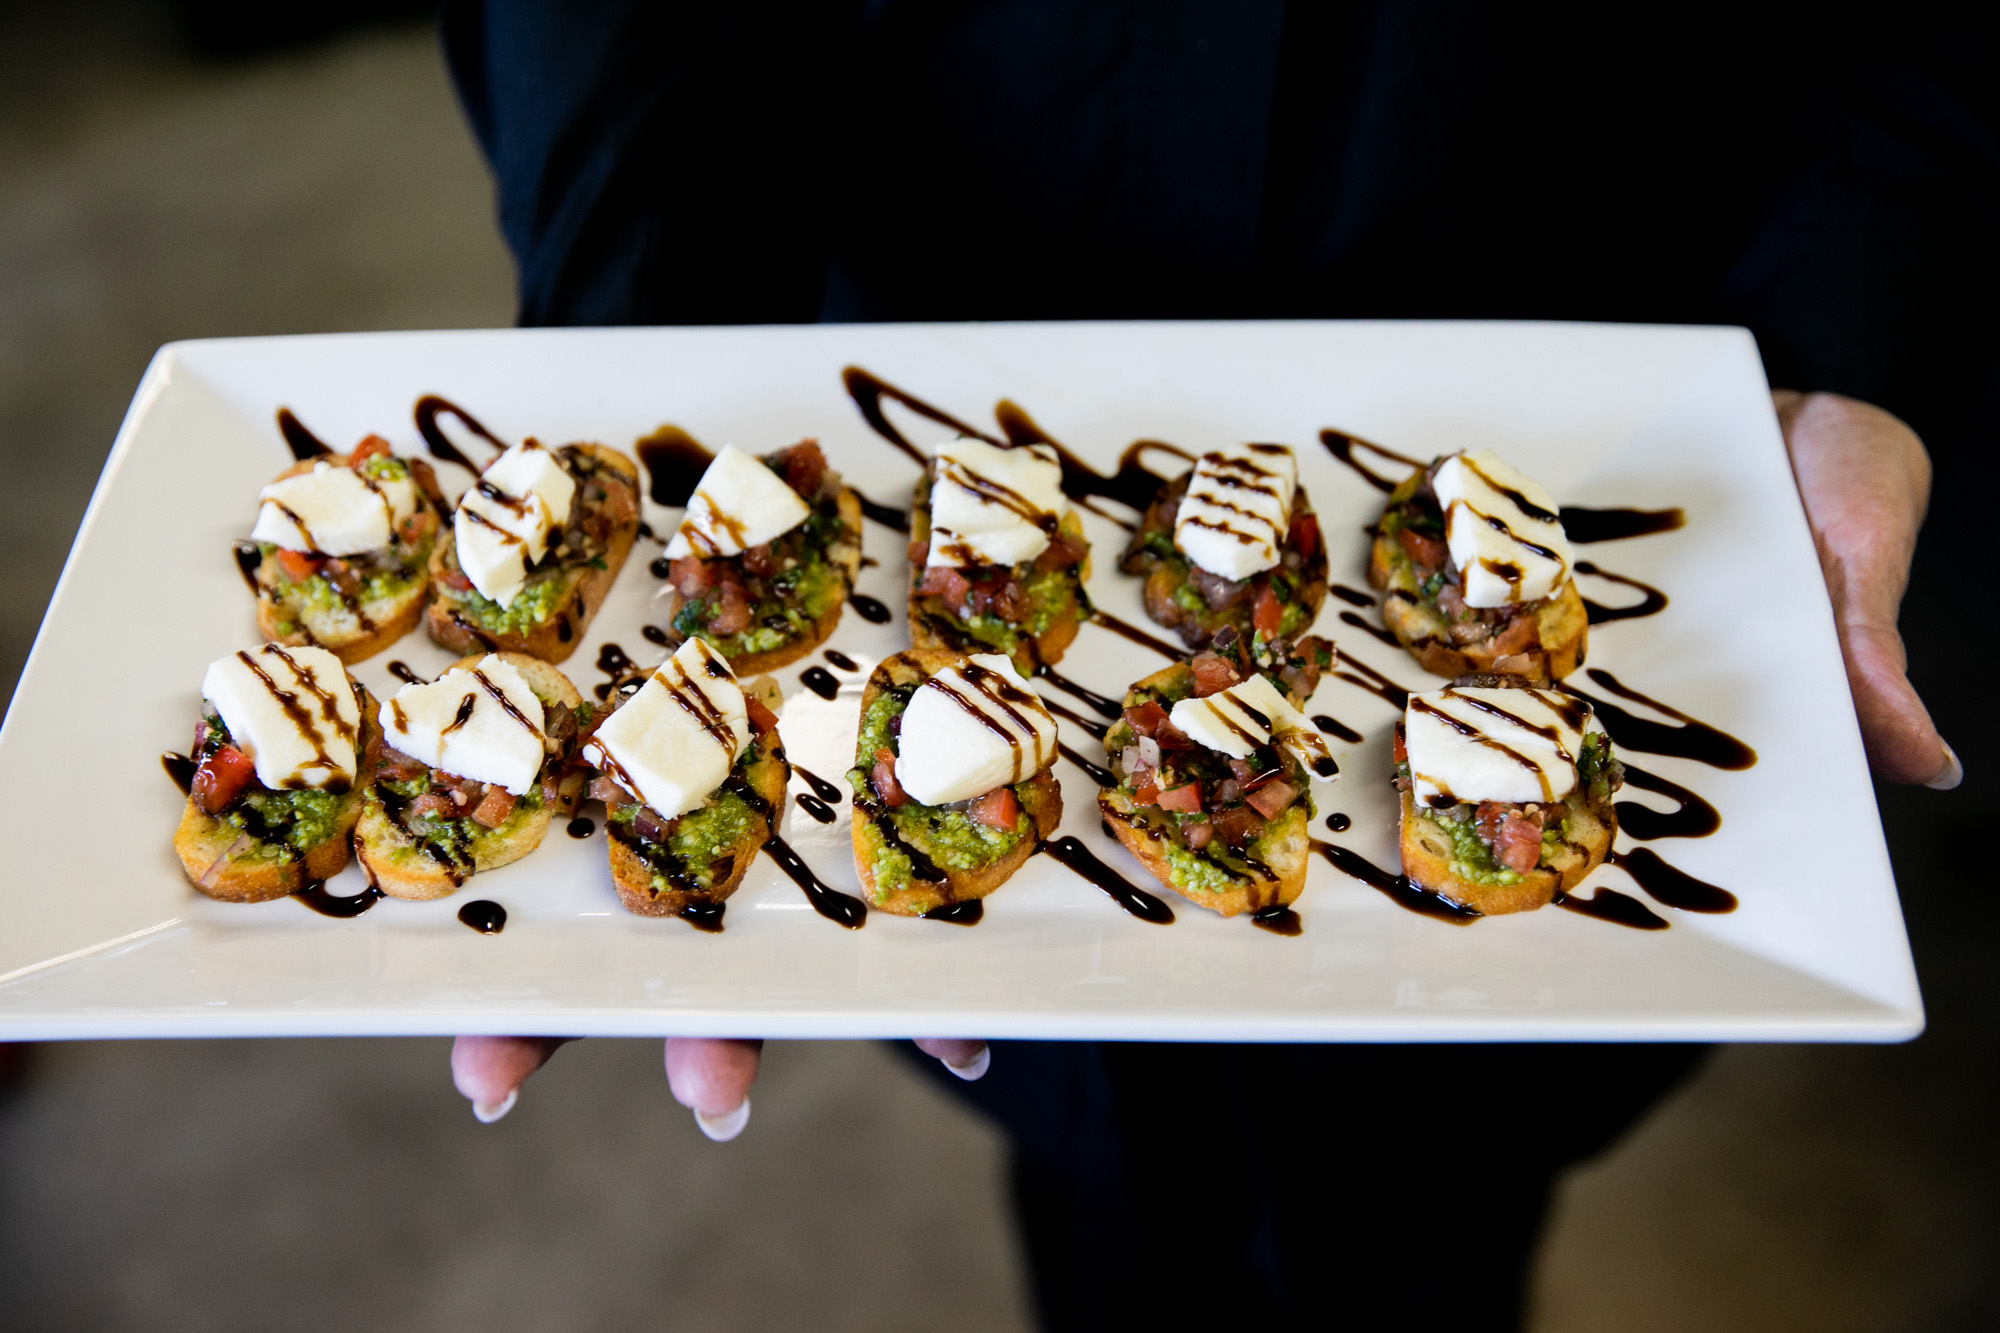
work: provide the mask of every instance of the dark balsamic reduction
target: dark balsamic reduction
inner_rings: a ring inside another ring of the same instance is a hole
[[[672,560],[662,555],[653,559],[649,565],[649,571],[657,578],[665,579],[671,577]]]
[[[867,908],[860,899],[824,884],[783,838],[774,833],[767,839],[763,849],[803,892],[812,906],[820,915],[848,929],[858,929],[866,924]]]
[[[667,646],[671,639],[664,629],[657,625],[648,624],[641,628],[641,634],[644,639],[659,646]]]
[[[1089,622],[1106,629],[1132,642],[1151,649],[1173,661],[1178,661],[1187,655],[1187,651],[1145,631],[1118,617],[1100,610],[1093,610]]]
[[[416,672],[404,662],[400,660],[391,660],[386,665],[386,669],[392,676],[406,683],[419,685],[429,683],[426,679]]]
[[[596,827],[594,821],[587,817],[578,815],[569,820],[566,825],[566,831],[569,837],[576,839],[585,839],[590,837],[594,834]]]
[[[841,787],[794,763],[791,767],[792,774],[802,779],[820,801],[838,805],[842,798],[842,791]]]
[[[1066,744],[1059,741],[1056,746],[1062,756],[1081,768],[1101,787],[1109,788],[1117,786],[1117,778],[1107,769],[1083,757]]]
[[[321,440],[288,408],[280,407],[276,414],[277,424],[281,434],[296,460],[304,461],[332,454],[336,451]]]
[[[983,899],[976,898],[960,902],[954,902],[917,914],[921,919],[940,921],[956,925],[969,927],[979,924],[983,919]]]
[[[823,699],[833,700],[839,692],[839,681],[823,667],[815,665],[806,669],[800,676],[801,683]]]
[[[906,533],[910,531],[911,518],[908,511],[874,501],[857,490],[855,493],[864,517],[898,532]]]
[[[463,905],[457,914],[459,921],[477,932],[484,934],[499,934],[504,928],[508,915],[504,906],[489,900],[476,900]]]
[[[1252,915],[1252,923],[1259,928],[1281,936],[1294,937],[1301,935],[1304,927],[1298,913],[1289,907],[1280,905],[1260,909]]]
[[[1333,673],[1338,678],[1375,694],[1386,702],[1399,709],[1407,707],[1409,691],[1396,684],[1380,672],[1337,649],[1335,655],[1339,663],[1349,670],[1338,670]]]
[[[1329,585],[1329,591],[1336,597],[1352,606],[1363,607],[1374,605],[1376,600],[1372,595],[1357,589],[1336,583]]]
[[[1583,599],[1589,624],[1595,625],[1622,620],[1649,617],[1665,610],[1670,601],[1663,592],[1649,585],[1625,576],[1605,571],[1591,562],[1579,561],[1574,566],[1575,572],[1594,576],[1638,590],[1643,594],[1641,602],[1629,606],[1610,607],[1587,598]]]
[[[261,551],[257,543],[241,540],[233,542],[233,555],[240,574],[251,591],[257,594],[260,590],[255,576],[263,560]]]
[[[1078,700],[1105,719],[1114,721],[1120,717],[1122,710],[1121,702],[1097,693],[1062,675],[1047,665],[1041,665],[1035,673]]]
[[[881,624],[889,623],[893,615],[889,607],[879,600],[871,596],[857,592],[852,594],[849,600],[857,614],[870,623]]]
[[[686,904],[676,915],[700,932],[715,934],[723,932],[726,903],[702,899],[696,899]]]
[[[1328,815],[1324,822],[1329,830],[1336,833],[1348,831],[1352,826],[1351,818],[1344,813],[1336,812]]]
[[[1691,759],[1724,770],[1746,770],[1757,762],[1756,751],[1739,740],[1680,711],[1625,686],[1608,672],[1591,667],[1586,673],[1592,681],[1620,697],[1640,703],[1677,720],[1681,725],[1669,725],[1641,717],[1565,684],[1563,688],[1591,703],[1595,714],[1619,749]]]
[[[161,756],[162,767],[169,777],[184,794],[191,794],[191,785],[199,766],[195,760],[187,755],[176,752],[164,752]]]
[[[339,896],[327,892],[323,881],[312,880],[289,895],[319,914],[338,919],[352,919],[367,911],[386,896],[380,888],[371,885],[358,894],[350,896]]]
[[[1313,839],[1311,848],[1340,871],[1372,887],[1406,910],[1464,926],[1482,918],[1482,914],[1453,902],[1441,895],[1416,885],[1405,876],[1385,871],[1349,848]]]
[[[1172,924],[1175,919],[1172,909],[1160,898],[1133,885],[1100,859],[1075,837],[1066,835],[1053,840],[1045,840],[1036,848],[1095,886],[1131,915],[1153,924]]]
[[[661,425],[656,431],[636,442],[635,451],[646,467],[649,478],[649,494],[655,502],[664,506],[681,507],[686,505],[702,475],[714,458],[713,453],[678,426]]]
[[[1678,803],[1678,809],[1664,812],[1633,801],[1618,801],[1616,809],[1620,829],[1636,839],[1649,841],[1669,837],[1705,837],[1714,833],[1721,824],[1719,813],[1713,805],[1686,787],[1627,763],[1623,765],[1625,785],[1667,796]]]
[[[1372,624],[1354,612],[1345,610],[1339,613],[1340,620],[1346,624],[1364,631],[1383,643],[1393,646],[1401,646],[1394,634],[1385,628]]]
[[[1315,727],[1323,733],[1333,735],[1350,744],[1359,743],[1364,739],[1361,733],[1325,713],[1312,717]]]
[[[1594,543],[1654,534],[1678,529],[1684,526],[1685,516],[1682,509],[1646,510],[1626,508],[1595,508],[1564,506],[1559,512],[1565,535],[1572,543]]]
[[[1382,458],[1414,468],[1424,466],[1421,461],[1329,427],[1320,432],[1321,442],[1330,454],[1354,471],[1375,488],[1385,493],[1391,492],[1404,480],[1404,476],[1387,476],[1373,471],[1355,457],[1356,448],[1366,450]]]
[[[635,665],[619,644],[608,642],[601,646],[595,665],[599,672],[614,675],[621,675],[631,670]]]
[[[1648,895],[1665,906],[1696,913],[1719,914],[1733,912],[1739,904],[1735,895],[1727,890],[1689,875],[1668,863],[1648,848],[1638,848],[1625,852],[1613,852],[1606,859],[1626,872]]]
[[[452,415],[469,431],[493,445],[497,452],[504,452],[508,446],[461,407],[437,395],[426,395],[418,400],[414,409],[416,426],[432,456],[443,461],[455,463],[478,475],[483,469],[474,463],[451,441],[438,424],[439,415]]]
[[[1047,700],[1043,700],[1043,706],[1053,715],[1070,721],[1100,741],[1109,733],[1109,724],[1086,717],[1063,705]]]
[[[827,649],[822,653],[826,660],[837,669],[849,672],[857,672],[860,668],[855,661],[843,653],[833,649]]]
[[[1580,914],[1636,929],[1647,930],[1669,929],[1668,923],[1636,899],[1614,890],[1600,887],[1591,899],[1585,899],[1567,895],[1556,899],[1556,906]]]
[[[834,811],[826,804],[813,795],[801,793],[794,798],[798,806],[818,822],[825,824],[832,824],[837,817]]]

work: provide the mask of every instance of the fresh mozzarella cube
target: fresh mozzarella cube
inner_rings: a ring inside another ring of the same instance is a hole
[[[682,522],[664,550],[669,559],[694,554],[706,559],[733,556],[771,541],[804,521],[811,512],[803,498],[759,459],[732,446],[725,446],[707,468],[688,503]]]
[[[509,448],[487,468],[477,483],[462,496],[454,521],[455,546],[461,568],[481,594],[503,605],[510,603],[525,583],[527,567],[546,553],[550,537],[567,522],[576,482],[554,453],[532,438]]]
[[[1454,687],[1410,696],[1405,715],[1405,747],[1417,804],[1437,808],[1482,801],[1521,802],[1560,801],[1574,790],[1577,780],[1575,757],[1586,733],[1599,730],[1588,704],[1560,690]]]
[[[1056,752],[1057,728],[1051,715],[1005,655],[981,654],[936,673],[914,692],[901,720],[895,775],[903,790],[920,803],[938,805],[970,799],[1003,786],[1021,782],[1051,764]]]
[[[932,533],[927,563],[934,566],[1015,565],[1041,555],[1068,507],[1061,485],[1061,467],[1054,447],[1044,444],[1005,448],[969,436],[937,447],[929,498]]]
[[[672,819],[702,805],[730,773],[739,754],[751,741],[744,693],[725,659],[699,638],[691,638],[599,726],[582,750],[585,758],[663,818]]]
[[[1176,702],[1168,713],[1172,724],[1196,743],[1233,758],[1246,759],[1256,750],[1270,743],[1294,752],[1316,776],[1331,778],[1337,772],[1317,730],[1265,676],[1257,675],[1215,694]]]
[[[502,787],[517,797],[526,794],[535,783],[546,753],[542,704],[518,669],[498,655],[488,655],[471,669],[453,668],[434,682],[405,684],[380,710],[379,719],[389,746],[442,772]]]
[[[1174,543],[1192,562],[1215,576],[1238,581],[1279,564],[1297,484],[1297,461],[1288,447],[1270,444],[1249,444],[1207,453],[1197,461],[1175,521]]]
[[[1450,559],[1460,572],[1467,606],[1486,608],[1539,600],[1550,595],[1568,579],[1573,557],[1555,503],[1539,484],[1487,450],[1473,450],[1449,457],[1437,467],[1433,485],[1443,512]]]
[[[416,510],[415,485],[408,477],[373,479],[349,467],[319,461],[307,472],[271,483],[260,491],[260,508],[250,539],[294,551],[346,557],[388,546],[396,524]]]
[[[356,776],[356,742],[360,718],[359,706],[345,670],[337,657],[320,647],[285,647],[273,644],[254,651],[240,651],[209,664],[201,694],[217,709],[236,747],[253,760],[259,782],[269,789],[315,788],[339,792],[350,788]]]

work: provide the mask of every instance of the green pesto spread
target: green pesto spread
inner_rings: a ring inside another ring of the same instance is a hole
[[[440,587],[439,592],[472,624],[492,635],[525,636],[553,618],[568,597],[572,586],[572,568],[559,568],[532,575],[511,601],[504,606],[486,597],[475,588],[458,592]]]
[[[312,789],[273,791],[253,789],[246,791],[238,804],[220,817],[224,823],[259,840],[260,845],[250,854],[253,859],[290,860],[334,836],[340,824],[343,795]]]
[[[712,801],[673,820],[664,851],[685,870],[678,883],[649,862],[652,890],[656,895],[673,891],[686,892],[691,884],[704,891],[714,887],[720,868],[724,878],[734,866],[718,866],[718,858],[755,830],[761,817],[737,791],[725,787]],[[640,805],[626,804],[610,812],[609,822],[630,832]],[[633,835],[643,850],[657,846]]]

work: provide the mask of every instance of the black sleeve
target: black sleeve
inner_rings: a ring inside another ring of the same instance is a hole
[[[853,16],[839,3],[775,2],[719,6],[627,0],[444,0],[441,17],[445,54],[468,117],[497,179],[500,228],[517,261],[521,325],[810,321],[817,313],[825,270],[820,124],[813,114]]]

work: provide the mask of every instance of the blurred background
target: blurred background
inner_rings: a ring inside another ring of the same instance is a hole
[[[592,1042],[566,1048],[502,1124],[479,1127],[449,1081],[445,1040],[103,1043],[0,1049],[0,1329],[691,1329],[1027,1329],[1029,1315],[999,1136],[882,1047],[864,1043],[771,1046],[745,1138],[711,1146],[666,1091],[657,1042]],[[513,317],[512,269],[493,225],[490,180],[454,103],[425,5],[11,0],[0,4],[0,666],[0,699],[10,692],[133,387],[160,342],[198,336],[504,325]],[[1949,1330],[2000,1327],[1995,945],[1984,831],[1995,827],[1990,713],[1944,694],[1989,595],[1964,588],[1972,540],[1991,527],[1972,486],[1942,483],[1905,617],[1916,677],[1971,774],[1957,793],[1881,792],[1932,1026],[1908,1047],[1726,1047],[1630,1138],[1567,1182],[1539,1260],[1533,1326],[1539,1332],[1694,1329]],[[1590,1117],[1590,1106],[1549,1107],[1551,1126]]]

